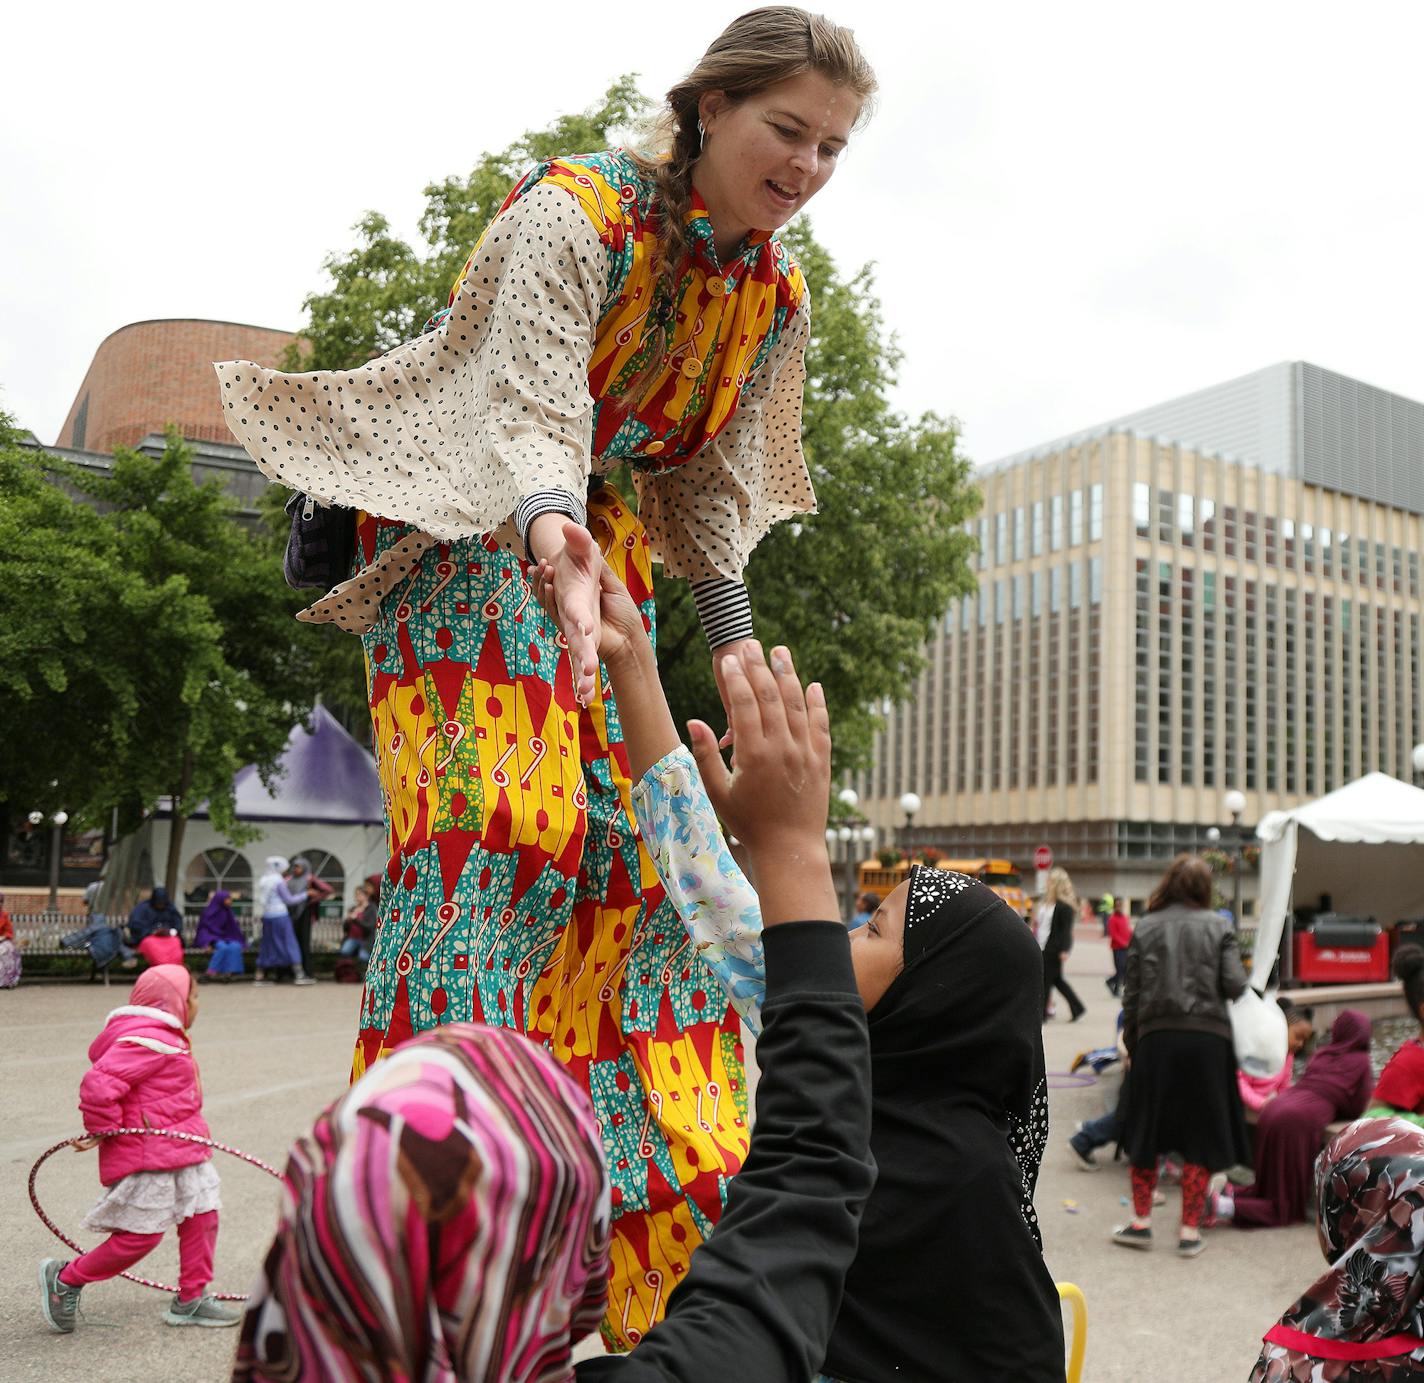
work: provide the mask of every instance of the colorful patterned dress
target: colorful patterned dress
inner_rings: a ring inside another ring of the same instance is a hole
[[[739,579],[753,546],[776,520],[815,508],[799,440],[809,306],[801,274],[774,236],[754,234],[731,264],[718,264],[706,210],[696,201],[687,225],[695,253],[667,301],[655,290],[652,186],[629,156],[616,152],[540,164],[510,193],[429,333],[356,371],[283,376],[243,362],[218,367],[232,428],[267,474],[312,496],[362,509],[353,576],[303,614],[362,635],[390,846],[380,925],[368,971],[354,1076],[410,1034],[457,1019],[514,1027],[542,1040],[591,1092],[613,1184],[613,1273],[604,1335],[626,1348],[657,1321],[696,1244],[710,1231],[748,1143],[739,1029],[716,980],[692,949],[637,833],[618,714],[606,684],[580,709],[563,640],[535,601],[510,516],[526,496],[551,489],[587,498],[587,524],[654,630],[651,563],[694,581]],[[620,403],[620,387],[645,367],[658,321],[670,347],[636,409]],[[634,466],[639,512],[596,479],[624,459]]]

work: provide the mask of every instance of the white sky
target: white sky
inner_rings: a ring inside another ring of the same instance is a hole
[[[905,350],[899,403],[959,415],[969,453],[981,462],[1285,358],[1301,358],[1424,399],[1421,134],[1424,7],[1408,0],[1077,3],[906,4],[898,0],[826,0],[833,17],[854,27],[883,84],[879,111],[810,211],[817,230],[847,271],[874,259],[886,317]],[[561,112],[586,106],[625,70],[656,95],[684,73],[718,29],[750,3],[610,7],[556,0],[533,4],[211,3],[77,5],[52,1],[10,13],[0,123],[0,405],[50,443],[101,338],[124,323],[149,317],[215,317],[295,329],[325,253],[352,244],[351,223],[372,207],[413,237],[423,187]]]

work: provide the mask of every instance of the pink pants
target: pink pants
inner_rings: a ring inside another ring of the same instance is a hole
[[[59,1280],[69,1286],[80,1286],[114,1277],[133,1266],[155,1249],[163,1237],[161,1233],[147,1234],[116,1232],[100,1245],[67,1264],[59,1273]],[[180,1254],[179,1296],[189,1302],[202,1295],[212,1281],[214,1252],[218,1227],[218,1212],[214,1210],[188,1218],[177,1226]]]

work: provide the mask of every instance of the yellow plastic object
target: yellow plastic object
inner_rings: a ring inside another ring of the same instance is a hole
[[[1087,1308],[1082,1290],[1072,1283],[1057,1283],[1057,1290],[1061,1300],[1069,1304],[1073,1320],[1073,1329],[1066,1376],[1067,1383],[1081,1383],[1087,1340]]]

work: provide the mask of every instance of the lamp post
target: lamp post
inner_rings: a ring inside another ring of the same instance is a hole
[[[848,922],[853,915],[856,888],[854,851],[852,843],[860,836],[858,829],[849,825],[838,828],[837,835],[844,848],[843,873],[843,885],[845,916]],[[858,793],[848,785],[838,792],[838,801],[849,811],[854,812],[858,806]]]
[[[60,857],[64,852],[64,825],[70,817],[69,812],[56,812],[49,820],[54,829],[50,836],[50,913],[56,913],[60,908]],[[30,817],[31,822],[41,813],[31,812]]]
[[[1412,769],[1416,778],[1424,774],[1424,742],[1413,747],[1411,757]]]
[[[1233,928],[1239,932],[1241,925],[1242,887],[1241,875],[1244,862],[1244,854],[1241,841],[1241,818],[1246,806],[1246,799],[1242,791],[1232,788],[1223,795],[1223,806],[1232,819],[1233,847]]]
[[[914,817],[922,807],[922,799],[912,791],[907,791],[899,799],[898,803],[899,809],[905,814],[905,827],[906,845],[909,846],[908,834],[912,827]]]

